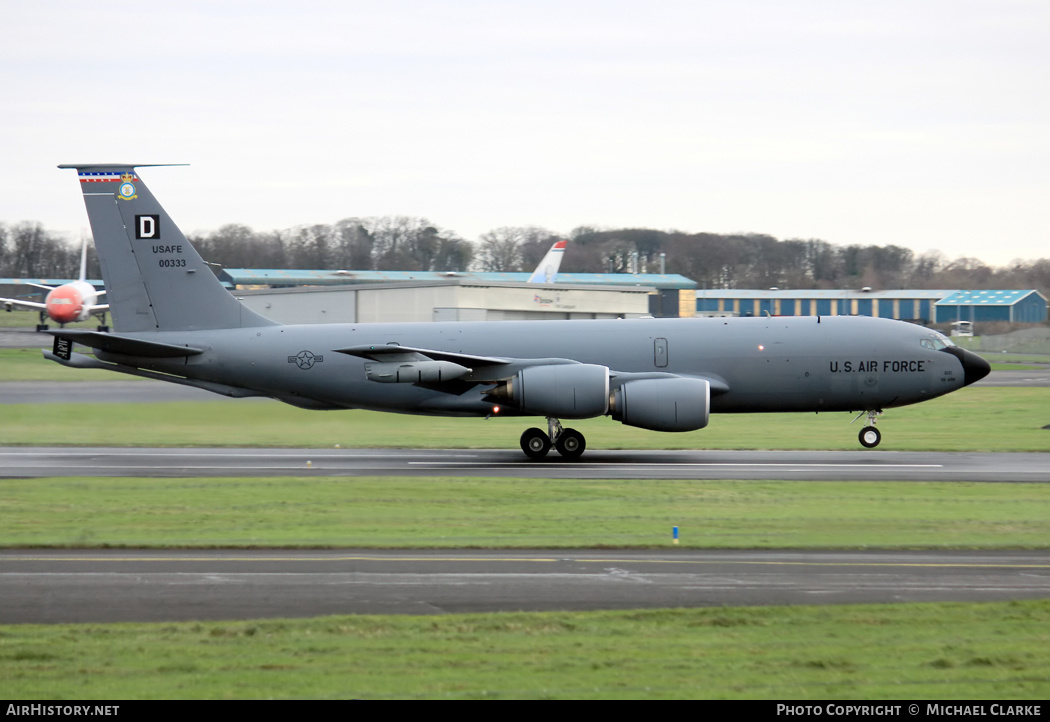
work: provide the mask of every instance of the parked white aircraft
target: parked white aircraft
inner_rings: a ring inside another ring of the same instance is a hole
[[[107,331],[108,327],[105,323],[105,314],[109,308],[109,304],[99,304],[98,299],[105,291],[99,291],[91,284],[86,281],[87,239],[82,241],[82,255],[79,279],[59,286],[51,286],[29,282],[28,285],[49,291],[43,303],[22,299],[0,298],[1,302],[9,312],[15,307],[37,310],[40,314],[40,322],[36,328],[37,332],[48,330],[47,318],[63,327],[66,323],[81,322],[94,315],[100,319],[99,331]]]

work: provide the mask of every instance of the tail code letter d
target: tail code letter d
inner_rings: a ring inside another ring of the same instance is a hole
[[[140,239],[159,240],[159,215],[135,215],[136,229],[135,235],[136,239]]]

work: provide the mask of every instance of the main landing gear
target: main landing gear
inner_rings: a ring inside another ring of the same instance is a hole
[[[870,410],[866,412],[868,423],[860,432],[858,437],[861,445],[867,448],[873,448],[879,445],[881,441],[881,434],[875,425],[878,416],[882,414],[882,410]],[[855,418],[854,421],[862,415],[863,413]]]
[[[579,458],[586,448],[586,442],[584,436],[575,429],[562,427],[558,419],[551,417],[547,417],[549,433],[544,433],[541,429],[533,427],[528,429],[522,434],[520,442],[522,449],[526,455],[533,459],[539,459],[545,457],[551,449],[552,443],[554,447],[562,457],[571,460]]]

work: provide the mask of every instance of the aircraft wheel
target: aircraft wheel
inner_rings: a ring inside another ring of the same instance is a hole
[[[520,444],[523,451],[527,456],[533,459],[539,459],[545,457],[548,453],[551,447],[551,443],[549,437],[541,430],[537,428],[529,428],[521,435]]]
[[[38,324],[36,327],[36,331],[39,332],[47,331],[49,327],[48,326],[47,324]]]
[[[99,325],[98,327],[98,331],[101,332],[109,332],[109,329],[110,330],[108,325]]]
[[[568,459],[575,459],[580,457],[586,448],[586,444],[584,436],[575,429],[566,428],[559,436],[555,443],[555,447],[560,455]]]
[[[861,430],[859,436],[859,440],[862,445],[867,448],[873,448],[879,445],[881,438],[881,433],[873,426],[868,426]]]

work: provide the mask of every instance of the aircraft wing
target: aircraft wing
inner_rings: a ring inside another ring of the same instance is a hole
[[[334,350],[336,352],[367,359],[392,363],[416,361],[448,361],[460,364],[469,364],[473,367],[479,366],[502,365],[511,363],[513,359],[472,355],[468,354],[427,349],[391,344],[375,345],[363,345]]]
[[[579,365],[576,360],[561,358],[524,358],[494,357],[389,344],[354,346],[333,351],[378,362],[366,365],[366,374],[371,381],[390,383],[415,383],[442,390],[439,385],[454,381],[473,384],[498,382],[513,376],[524,368],[542,366]],[[461,383],[456,383],[455,392],[462,390]]]
[[[18,299],[0,298],[0,304],[3,304],[7,306],[15,306],[39,310],[45,309],[46,308],[45,304],[41,303]]]
[[[352,346],[334,351],[378,362],[367,367],[366,371],[370,380],[391,383],[421,383],[431,387],[453,381],[461,382],[490,383],[503,381],[514,376],[524,369],[545,366],[583,365],[578,361],[562,358],[523,358],[483,356],[390,344]],[[610,387],[615,388],[628,382],[646,379],[686,378],[680,375],[664,372],[638,372],[624,373],[609,368]],[[692,374],[687,377],[709,381],[712,396],[729,392],[727,381],[716,375],[700,375]]]

